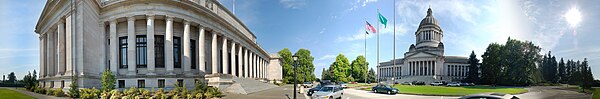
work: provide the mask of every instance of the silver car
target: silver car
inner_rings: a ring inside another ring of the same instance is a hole
[[[341,99],[344,91],[342,87],[341,86],[331,85],[325,85],[318,91],[312,94],[311,98],[314,99]]]

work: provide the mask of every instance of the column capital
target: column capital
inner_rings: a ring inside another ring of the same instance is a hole
[[[135,21],[136,18],[133,16],[128,16],[127,19],[129,21]]]
[[[109,24],[117,24],[117,20],[115,19],[111,20],[110,19]]]
[[[146,14],[147,19],[154,19],[155,17],[154,16],[156,15],[152,14]]]
[[[188,26],[192,23],[189,21],[184,19],[183,21],[184,25],[188,25]]]
[[[165,18],[165,20],[169,21],[173,21],[173,17],[168,15],[166,15]]]

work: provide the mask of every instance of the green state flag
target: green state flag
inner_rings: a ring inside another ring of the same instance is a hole
[[[387,26],[387,19],[380,13],[378,13],[379,20],[384,26],[385,29]]]

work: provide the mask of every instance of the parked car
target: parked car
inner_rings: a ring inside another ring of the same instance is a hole
[[[342,82],[337,83],[343,88],[347,88],[347,84],[346,84]]]
[[[392,86],[386,85],[378,85],[374,87],[372,87],[372,91],[376,93],[384,93],[391,94],[395,94],[399,92],[399,90],[395,88],[390,87]]]
[[[311,82],[305,82],[301,85],[305,88],[309,88],[313,86],[313,83]]]
[[[415,85],[425,85],[425,82],[421,81],[413,81],[412,84]]]
[[[414,85],[410,82],[403,82],[400,84],[405,85]]]
[[[441,82],[433,82],[429,84],[433,86],[439,86],[444,84]]]
[[[308,96],[312,96],[313,92],[314,94],[315,92],[320,90],[325,84],[326,83],[322,83],[320,84],[319,84],[312,88],[308,90],[307,94]]]
[[[476,84],[472,83],[462,83],[459,85],[464,86],[474,86]]]
[[[325,85],[318,91],[312,94],[311,97],[313,99],[341,99],[343,95],[343,91],[344,92],[342,87],[333,85]]]
[[[447,86],[461,86],[460,83],[461,82],[451,82],[446,85]]]
[[[519,98],[513,95],[500,93],[484,93],[482,94],[477,94],[464,96],[459,98],[460,99],[519,99]]]

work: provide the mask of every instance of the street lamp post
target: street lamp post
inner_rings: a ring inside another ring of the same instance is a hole
[[[296,93],[297,82],[296,75],[297,77],[296,68],[298,64],[297,65],[298,60],[298,56],[297,55],[293,55],[292,58],[293,58],[293,62],[294,76],[294,92],[293,96],[294,98],[292,99],[296,99],[296,95],[297,91]]]

